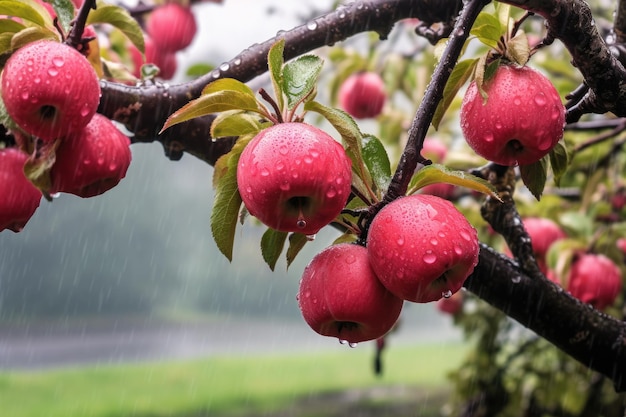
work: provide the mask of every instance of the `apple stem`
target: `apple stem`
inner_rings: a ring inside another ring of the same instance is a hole
[[[264,100],[269,103],[274,110],[275,114],[273,115],[279,123],[283,123],[284,121],[281,110],[276,102],[263,87],[259,91],[259,93]]]

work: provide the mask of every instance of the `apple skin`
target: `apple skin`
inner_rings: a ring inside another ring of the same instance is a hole
[[[572,264],[568,277],[568,290],[573,296],[586,303],[590,304],[599,310],[603,310],[614,303],[622,288],[622,274],[620,269],[611,259],[604,255],[587,253],[580,255]]]
[[[359,245],[348,243],[341,243],[327,248],[315,256],[305,268],[302,277],[298,294],[298,303],[304,319],[315,332],[325,336],[336,337],[341,341],[356,343],[380,338],[392,328],[398,319],[404,302],[389,292],[377,279],[369,263],[367,249]]]
[[[51,141],[81,130],[87,125],[97,110],[100,98],[100,85],[95,71],[86,58],[73,48],[62,43],[44,40],[31,43],[24,46],[11,55],[2,73],[2,98],[9,115],[24,131],[45,141]]]
[[[435,163],[442,163],[445,158],[447,154],[447,146],[441,141],[435,138],[428,137],[424,140],[422,148],[421,153],[424,157],[429,159]]]
[[[338,94],[340,106],[349,114],[355,118],[359,119],[372,118],[377,117],[382,111],[386,99],[386,95],[384,83],[379,74],[372,72],[360,72],[349,76],[341,85]]]
[[[568,237],[561,227],[557,223],[548,218],[532,217],[528,217],[523,220],[524,226],[531,239],[533,251],[537,257],[545,258],[546,255],[551,245],[556,241]]]
[[[432,195],[416,194],[395,200],[383,207],[370,224],[367,245],[370,262],[375,273],[386,288],[399,297],[408,301],[423,303],[440,300],[443,296],[456,293],[477,264],[479,251],[477,232],[460,212],[448,201]]]
[[[125,176],[131,161],[130,140],[106,117],[97,113],[84,130],[63,140],[56,151],[56,160],[50,171],[50,175],[52,183],[52,193],[63,192],[86,198],[102,194],[117,185]]]
[[[468,145],[479,155],[490,161],[507,166],[533,164],[551,151],[563,135],[565,116],[565,109],[557,91],[549,80],[534,69],[509,65],[501,65],[496,71],[495,76],[483,85],[483,89],[489,95],[485,104],[474,80],[469,86],[463,100],[460,113],[461,127]]]
[[[168,3],[154,9],[149,16],[146,23],[146,32],[153,40],[155,44],[160,51],[173,53],[184,49],[192,43],[197,31],[197,25],[195,17],[190,7],[186,7],[176,3]]]
[[[345,206],[351,190],[351,162],[342,146],[330,136],[316,127],[303,123],[281,123],[263,130],[253,138],[243,151],[238,162],[237,177],[239,192],[248,211],[266,225],[276,230],[290,232],[300,232],[312,236],[337,217]]]
[[[17,233],[22,230],[33,215],[40,204],[42,193],[28,180],[24,174],[24,166],[28,158],[28,155],[16,148],[5,148],[0,150],[0,193],[3,197],[0,200],[0,231],[7,229]]]

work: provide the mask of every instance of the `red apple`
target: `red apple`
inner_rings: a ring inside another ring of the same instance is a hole
[[[167,52],[159,49],[150,37],[146,35],[144,38],[145,48],[145,60],[140,51],[133,45],[130,48],[130,52],[133,63],[133,75],[138,78],[141,78],[141,68],[144,63],[148,63],[156,65],[159,69],[159,77],[165,80],[169,80],[174,77],[177,69],[177,61],[176,54],[172,52]]]
[[[381,77],[377,73],[371,72],[360,72],[350,76],[341,84],[338,94],[340,105],[346,112],[357,119],[370,118],[378,116],[381,112],[386,100],[386,95],[384,83]]]
[[[601,254],[583,254],[573,261],[569,275],[568,282],[568,291],[575,297],[586,303],[589,303],[599,310],[603,310],[614,303],[622,288],[622,275],[620,270],[611,259]]]
[[[539,160],[549,152],[563,136],[565,110],[557,91],[549,80],[542,74],[526,66],[501,65],[496,71],[494,77],[484,83],[483,88],[488,97],[485,103],[474,80],[470,85],[463,100],[460,114],[462,130],[468,144],[477,154],[497,164],[510,166],[531,164]]]
[[[396,322],[401,312],[403,301],[392,294],[380,283],[373,272],[368,259],[367,248],[354,244],[344,243],[331,246],[316,255],[304,270],[298,294],[299,307],[305,320],[314,331],[325,336],[336,337],[341,341],[355,343],[380,338],[390,330]]]
[[[447,146],[441,141],[437,139],[433,138],[425,138],[421,152],[424,157],[430,159],[434,163],[442,163],[445,158],[447,154]]]
[[[0,193],[2,197],[0,200],[0,231],[7,229],[16,232],[21,231],[33,215],[40,204],[42,194],[26,177],[24,173],[24,166],[28,158],[27,154],[15,148],[5,148],[0,150]]]
[[[56,160],[50,172],[52,183],[52,192],[65,192],[86,198],[101,194],[116,186],[125,175],[131,162],[130,141],[109,119],[102,115],[96,114],[84,130],[66,138],[61,142],[56,152]]]
[[[100,98],[100,85],[95,71],[86,58],[73,48],[62,43],[50,41],[38,41],[26,45],[14,52],[7,62],[2,73],[2,97],[7,111],[11,118],[26,132],[47,141],[53,140],[81,130],[87,125],[96,111]]]
[[[477,264],[479,251],[477,232],[460,212],[448,201],[435,196],[418,194],[397,199],[383,207],[371,223],[367,240],[368,253],[374,271],[384,285],[399,298],[414,302],[430,302],[456,293]]]
[[[316,127],[302,123],[281,123],[261,131],[244,149],[238,162],[237,177],[239,192],[248,211],[266,225],[280,231],[314,234],[336,218],[344,207],[351,191],[351,162],[342,146],[330,136]]]
[[[568,237],[557,223],[547,218],[529,217],[524,219],[523,218],[524,227],[531,238],[531,242],[534,254],[538,258],[545,258],[546,255],[551,245],[556,241]]]
[[[173,53],[186,48],[192,43],[197,31],[197,24],[193,13],[190,7],[186,7],[176,3],[168,3],[154,9],[150,14],[146,23],[146,32],[153,40],[159,51]]]

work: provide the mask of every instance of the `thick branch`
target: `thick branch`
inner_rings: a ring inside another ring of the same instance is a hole
[[[616,391],[626,391],[626,325],[615,318],[604,314],[579,301],[548,280],[530,277],[508,258],[483,245],[480,254],[479,263],[472,274],[465,283],[465,287],[490,304],[552,343],[584,365],[601,373],[612,380]]]

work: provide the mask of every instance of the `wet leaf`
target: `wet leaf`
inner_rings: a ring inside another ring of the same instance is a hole
[[[387,187],[391,179],[391,170],[389,158],[385,148],[377,137],[370,135],[363,136],[363,147],[362,152],[364,161],[372,178],[381,197],[383,192]]]
[[[210,220],[213,237],[219,250],[231,262],[236,228],[239,215],[239,210],[243,203],[237,186],[237,178],[236,176],[237,166],[241,153],[247,144],[253,137],[249,135],[240,138],[233,147],[231,151],[219,158],[214,174],[219,177],[213,181],[216,185],[214,202]]]
[[[288,110],[292,110],[307,97],[312,97],[314,93],[318,79],[320,73],[324,62],[318,57],[314,55],[304,55],[284,65],[283,72],[282,86],[287,99]]]
[[[228,111],[219,113],[211,125],[211,136],[213,139],[217,139],[225,137],[240,136],[250,134],[256,135],[261,130],[263,126],[257,115],[238,110],[233,111]]]
[[[519,31],[516,35],[507,42],[506,49],[506,57],[512,61],[518,64],[523,66],[528,62],[530,55],[530,47],[526,35],[523,31]]]
[[[550,163],[554,176],[554,181],[557,186],[559,186],[561,177],[565,174],[569,165],[569,158],[567,150],[565,146],[562,142],[558,142],[554,148],[549,152]]]
[[[17,33],[12,36],[10,45],[9,50],[16,50],[30,43],[41,40],[46,39],[53,41],[59,41],[57,33],[52,31],[45,27],[39,26],[32,27],[28,27]]]
[[[18,17],[27,20],[36,24],[36,25],[43,26],[53,27],[53,21],[46,8],[42,5],[33,0],[4,0],[0,2],[0,15]]]
[[[112,5],[99,2],[97,9],[91,10],[86,22],[87,25],[100,23],[103,24],[109,24],[120,30],[143,54],[145,51],[145,47],[143,33],[139,24],[128,12],[127,10],[119,6]]]
[[[53,6],[57,16],[59,24],[65,33],[69,32],[71,28],[71,24],[75,17],[75,9],[74,5],[71,0],[43,0],[45,1]]]
[[[501,201],[493,185],[487,181],[471,174],[466,173],[462,171],[452,170],[440,164],[432,164],[424,167],[415,174],[410,183],[407,194],[411,194],[428,185],[439,183],[446,183],[471,189],[491,196]]]
[[[283,70],[284,60],[283,56],[284,52],[285,40],[281,39],[273,44],[268,54],[268,66],[269,72],[278,106],[282,110],[284,106],[283,77]]]
[[[169,116],[161,132],[174,125],[199,117],[230,110],[244,110],[256,112],[260,112],[255,98],[244,92],[232,90],[223,90],[200,96],[199,98],[191,101],[181,108]]]
[[[522,165],[519,167],[521,176],[523,182],[536,199],[540,200],[542,194],[547,180],[547,156],[532,164],[526,165]]]
[[[254,91],[248,86],[244,83],[238,80],[230,78],[222,78],[214,81],[206,85],[203,90],[201,94],[206,95],[223,91],[228,90],[242,93],[251,97],[254,99],[255,95]]]
[[[282,232],[271,228],[267,228],[262,237],[261,242],[261,250],[263,258],[273,272],[276,264],[283,250],[288,234],[287,232]]]
[[[286,255],[287,264],[287,268],[288,268],[301,250],[306,244],[309,241],[306,235],[301,233],[291,233],[289,236],[289,244]]]
[[[432,124],[435,129],[438,129],[441,121],[445,113],[461,88],[474,73],[476,66],[479,61],[478,59],[467,59],[458,62],[451,74],[445,86],[442,99],[438,105],[433,118]]]
[[[494,49],[498,47],[498,43],[506,28],[503,28],[499,19],[491,13],[483,11],[478,16],[470,32],[470,33],[478,38],[478,40],[487,46]]]

